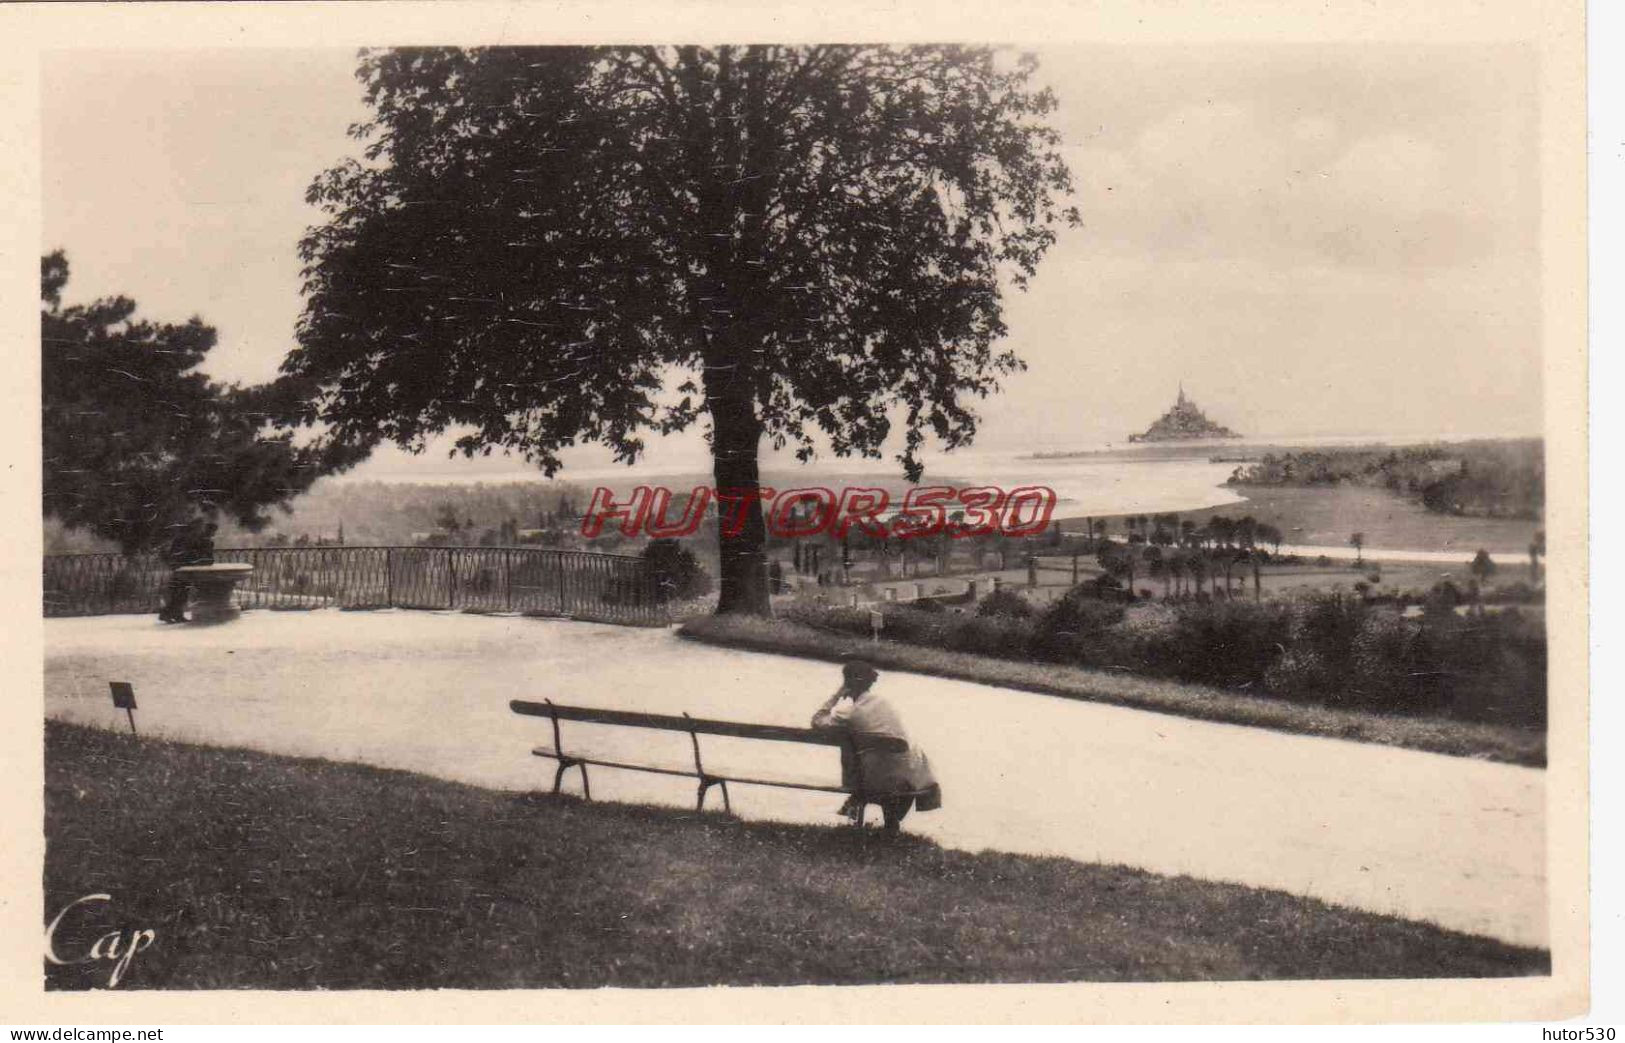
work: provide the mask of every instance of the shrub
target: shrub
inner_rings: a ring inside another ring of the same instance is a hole
[[[978,607],[977,615],[983,617],[1004,616],[1018,619],[1032,617],[1034,608],[1020,595],[1010,590],[998,590],[982,599]]]
[[[1366,610],[1360,599],[1335,592],[1315,592],[1300,598],[1293,605],[1293,616],[1290,638],[1294,643],[1305,644],[1333,665],[1346,664],[1352,653],[1353,639],[1363,620]]]
[[[824,630],[865,637],[871,633],[868,610],[848,607],[833,607],[822,605],[815,601],[798,601],[775,607],[776,613],[781,617]]]
[[[1068,595],[1075,595],[1106,601],[1125,602],[1133,600],[1133,592],[1124,588],[1123,582],[1107,573],[1102,573],[1072,588]]]
[[[945,634],[949,642],[943,646],[959,651],[1010,658],[1023,658],[1032,641],[1033,625],[1030,620],[1001,616],[950,616],[951,628]]]
[[[1204,684],[1247,688],[1288,700],[1403,713],[1437,712],[1459,719],[1538,725],[1546,716],[1546,642],[1542,617],[1512,609],[1469,618],[1451,611],[1453,584],[1436,587],[1422,618],[1408,618],[1388,606],[1337,593],[1314,593],[1286,601],[1204,600],[1172,605],[1134,605],[1099,599],[1092,584],[1085,583],[1026,619],[1004,614],[969,615],[927,610],[905,603],[887,606],[884,639],[999,657],[1128,669],[1139,673]],[[868,638],[870,610],[793,604],[780,613],[823,630]]]
[[[1533,603],[1540,600],[1540,593],[1525,581],[1516,581],[1511,583],[1498,586],[1493,592],[1493,600],[1519,604]]]
[[[1302,700],[1308,697],[1312,698],[1329,686],[1330,676],[1323,661],[1311,651],[1300,649],[1288,649],[1265,672],[1264,683],[1269,692],[1283,698]]]
[[[884,610],[882,638],[932,646],[946,647],[945,631],[947,624],[940,607],[935,614],[902,604]],[[860,610],[866,621],[868,610]]]
[[[686,600],[710,594],[712,582],[695,556],[677,540],[650,540],[639,556],[650,565],[656,588],[666,600]]]
[[[1424,601],[1424,612],[1429,618],[1442,619],[1453,618],[1455,609],[1465,601],[1464,597],[1459,587],[1449,579],[1443,579],[1436,583],[1428,592]]]
[[[1238,600],[1179,606],[1174,626],[1161,645],[1148,648],[1148,655],[1155,655],[1151,668],[1185,680],[1221,685],[1242,685],[1265,681],[1265,674],[1290,639],[1290,619],[1288,609],[1278,603],[1263,604]]]
[[[1402,618],[1397,612],[1369,612],[1360,622],[1352,640],[1350,683],[1334,694],[1333,700],[1372,709],[1394,710],[1418,708],[1419,697],[1424,687],[1425,671],[1417,670],[1416,655],[1427,651],[1419,640],[1419,628]]]
[[[1543,623],[1516,610],[1509,610],[1467,620],[1455,617],[1457,625],[1448,630],[1428,624],[1427,631],[1441,646],[1437,657],[1444,679],[1440,695],[1452,716],[1464,719],[1532,724],[1544,724],[1547,712],[1547,646]]]
[[[1102,632],[1124,620],[1125,611],[1121,604],[1099,600],[1088,583],[1071,590],[1049,606],[1039,615],[1032,633],[1031,652],[1038,657],[1052,660],[1088,662],[1095,658],[1089,655],[1089,646],[1093,645],[1098,655]]]

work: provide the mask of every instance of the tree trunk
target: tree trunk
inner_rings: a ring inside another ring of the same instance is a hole
[[[720,592],[717,613],[771,615],[765,553],[765,522],[759,492],[758,444],[762,430],[752,403],[713,399],[709,402],[713,423],[713,476],[719,495],[719,528]],[[731,494],[744,499],[743,509],[734,501],[720,499]],[[729,532],[737,524],[738,532]]]

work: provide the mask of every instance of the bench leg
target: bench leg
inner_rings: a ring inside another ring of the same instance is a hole
[[[579,768],[583,787],[584,796],[586,800],[591,801],[590,782],[586,764],[573,758],[560,758],[553,785],[553,793],[558,794],[561,789],[562,779],[567,770],[573,767]]]
[[[711,786],[715,785],[720,789],[724,803],[725,813],[731,814],[731,800],[726,780],[702,775],[698,788],[696,810],[703,811],[706,796]]]

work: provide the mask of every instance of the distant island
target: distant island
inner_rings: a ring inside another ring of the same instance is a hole
[[[1181,384],[1176,403],[1143,433],[1130,435],[1128,441],[1132,443],[1239,438],[1240,434],[1210,420],[1184,393]]]
[[[1382,446],[1303,448],[1265,455],[1237,466],[1226,484],[1237,486],[1313,488],[1339,486],[1381,488],[1419,502],[1429,511],[1460,516],[1540,521],[1544,512],[1544,440],[1537,437],[1391,447]]]

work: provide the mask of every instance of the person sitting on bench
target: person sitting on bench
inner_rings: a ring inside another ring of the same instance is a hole
[[[858,763],[851,763],[851,757],[843,752],[842,784],[855,790],[861,782],[862,791],[853,793],[838,812],[856,820],[864,803],[880,804],[887,832],[896,833],[911,807],[925,812],[941,807],[941,793],[925,753],[910,742],[899,715],[891,704],[872,690],[879,673],[869,663],[854,659],[843,666],[843,685],[813,714],[812,727],[819,730],[844,730],[850,734]]]

